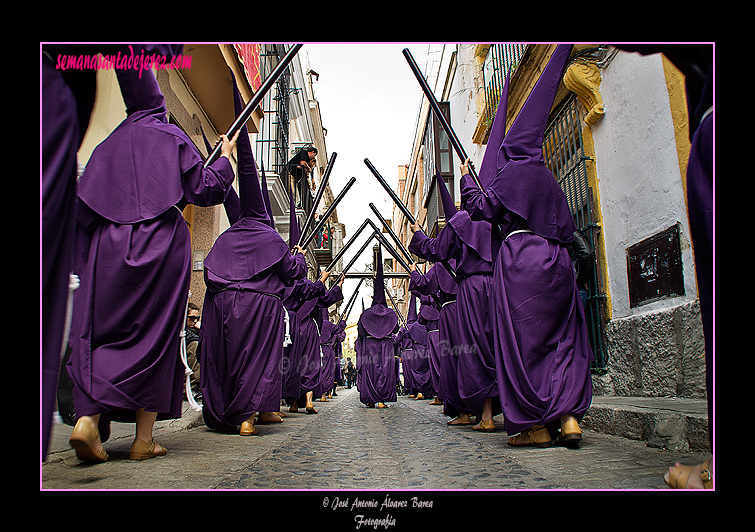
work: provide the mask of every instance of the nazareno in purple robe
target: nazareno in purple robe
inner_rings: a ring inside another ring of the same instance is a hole
[[[363,311],[358,321],[357,347],[359,368],[358,385],[361,403],[374,407],[375,403],[397,401],[394,347],[392,335],[398,330],[398,317],[394,310],[387,307],[384,289],[382,265],[382,251],[379,249],[377,261],[378,266],[374,283],[374,293],[371,307]]]
[[[180,332],[184,324],[189,285],[191,239],[180,209],[187,203],[208,206],[222,203],[235,176],[228,158],[221,157],[206,170],[200,153],[180,128],[167,123],[164,100],[152,71],[141,71],[116,70],[128,116],[94,151],[78,186],[76,272],[82,280],[77,292],[71,334],[72,355],[67,367],[74,383],[74,404],[78,416],[100,414],[100,430],[103,441],[109,436],[109,419],[134,420],[134,411],[141,408],[158,414],[158,419],[181,417],[183,370],[179,353]]]
[[[317,299],[325,294],[325,286],[319,281],[313,282],[307,279],[296,280],[293,287],[287,288],[284,300],[284,306],[287,310],[289,318],[289,331],[291,343],[284,347],[283,380],[282,398],[290,405],[301,396],[302,351],[300,328],[300,321],[298,311],[306,301]]]
[[[421,394],[426,398],[432,397],[434,392],[433,387],[430,364],[431,352],[430,337],[426,320],[422,320],[422,309],[415,320],[411,321],[407,320],[407,333],[412,341],[410,352],[408,352],[410,359],[410,372],[411,370],[413,388],[410,393],[417,395]],[[412,302],[416,305],[416,295],[412,294]]]
[[[402,326],[394,336],[394,347],[398,353],[401,365],[400,370],[403,375],[403,385],[405,390],[408,394],[412,393],[411,373],[410,368],[411,363],[410,358],[410,354],[412,343],[411,337],[408,334],[407,328]]]
[[[323,324],[321,310],[330,306],[343,298],[341,289],[339,285],[335,285],[322,296],[306,301],[297,312],[299,321],[299,327],[298,332],[301,352],[300,371],[301,378],[299,399],[300,403],[305,400],[306,393],[312,391],[314,398],[320,397],[323,392],[321,384],[321,367],[320,328]]]
[[[462,413],[472,413],[460,397],[458,382],[458,358],[457,319],[456,300],[458,287],[457,283],[440,263],[436,263],[424,275],[416,271],[412,272],[410,280],[410,289],[422,293],[432,293],[437,294],[441,306],[438,324],[438,376],[439,380],[438,389],[438,396],[444,405],[443,413],[451,417],[455,417]],[[456,265],[456,260],[452,260],[448,262],[452,268]]]
[[[320,384],[321,394],[325,395],[334,388],[335,362],[336,355],[335,348],[337,340],[337,334],[336,325],[329,320],[327,314],[327,308],[321,309],[322,317],[322,325],[320,331],[320,345],[322,356],[321,377]]]
[[[503,409],[505,430],[511,435],[537,425],[548,425],[553,435],[563,415],[572,414],[580,420],[591,403],[592,389],[589,364],[593,358],[588,339],[584,311],[579,299],[574,273],[566,245],[572,238],[575,228],[565,195],[543,162],[542,145],[546,122],[572,45],[559,45],[509,132],[505,134],[508,82],[504,89],[480,172],[480,180],[488,195],[483,195],[467,174],[461,181],[462,206],[474,220],[487,220],[500,226],[505,239],[497,255],[492,288],[497,380]]]
[[[456,304],[457,320],[455,327],[456,346],[458,358],[457,376],[460,399],[476,416],[481,416],[486,399],[493,399],[493,415],[500,412],[496,379],[496,365],[493,347],[493,323],[489,310],[491,306],[493,253],[491,225],[484,221],[473,222],[464,211],[454,214],[436,238],[430,238],[421,232],[414,233],[409,250],[434,262],[456,258],[457,290]]]
[[[422,392],[425,398],[429,398],[436,395],[439,385],[439,351],[440,347],[439,342],[439,313],[440,304],[436,300],[436,294],[418,294],[421,304],[419,316],[419,320],[425,327],[427,332],[428,368],[430,376],[429,388],[427,392]]]
[[[99,52],[110,53],[127,50],[123,45],[84,44],[44,44],[40,58],[41,78],[41,127],[42,145],[41,158],[42,174],[41,178],[42,314],[41,379],[42,459],[46,457],[52,426],[52,417],[62,353],[69,344],[66,337],[69,291],[69,276],[74,267],[76,183],[77,173],[77,151],[87,130],[96,94],[95,70],[77,69],[62,70],[55,68],[59,56],[93,56]],[[142,44],[135,46],[137,54],[142,50],[171,56],[181,52],[183,45]]]
[[[417,387],[414,374],[412,367],[414,352],[414,340],[409,330],[418,319],[416,308],[416,298],[411,296],[405,325],[398,330],[396,341],[400,347],[403,364],[404,381],[406,390],[409,395],[417,395]]]
[[[341,364],[342,358],[342,351],[343,347],[342,342],[345,340],[346,336],[345,330],[346,326],[346,322],[342,320],[337,324],[338,330],[338,334],[336,346],[336,365],[334,379],[335,383],[342,382],[344,377],[342,368]]]
[[[299,252],[292,256],[286,243],[271,225],[271,218],[266,209],[247,131],[244,125],[237,141],[239,185],[239,220],[219,236],[205,260],[205,282],[207,289],[204,304],[200,343],[201,386],[203,397],[203,418],[208,428],[224,432],[232,431],[256,412],[273,412],[279,410],[282,385],[282,362],[284,331],[283,299],[285,288],[306,275],[305,257]],[[241,99],[234,81],[234,101],[237,114],[241,112]]]

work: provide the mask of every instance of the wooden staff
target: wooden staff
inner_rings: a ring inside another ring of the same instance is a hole
[[[302,240],[307,233],[313,221],[315,213],[318,207],[323,194],[329,180],[330,174],[336,158],[337,153],[333,152],[329,161],[315,197],[311,210],[300,233],[299,244],[300,246]]]
[[[403,53],[430,104],[436,117],[445,131],[453,147],[462,163],[468,159],[468,157],[465,151],[440,108],[439,104],[412,56],[408,48],[404,48]],[[476,171],[470,163],[469,168],[470,175],[477,186],[485,195],[487,195],[479,181]]]

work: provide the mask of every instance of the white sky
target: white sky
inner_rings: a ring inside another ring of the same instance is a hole
[[[334,196],[338,195],[352,176],[357,180],[337,208],[339,221],[346,225],[346,242],[368,216],[381,226],[368,204],[372,202],[383,216],[391,218],[393,202],[364,163],[366,157],[390,185],[395,187],[398,177],[398,167],[409,162],[422,95],[422,91],[401,50],[408,47],[420,69],[425,69],[428,45],[393,43],[373,44],[351,43],[305,44],[301,51],[306,51],[310,68],[319,74],[319,81],[313,83],[315,96],[320,105],[323,127],[328,131],[325,140],[329,158],[335,151],[337,155],[329,181]],[[344,255],[344,262],[349,261],[369,235],[366,228],[362,235]],[[347,302],[359,280],[349,278],[343,285],[344,298]],[[370,261],[371,244],[351,270],[363,270],[365,263]],[[371,304],[372,289],[364,290],[364,282],[359,294],[364,295],[366,307]],[[359,296],[349,319],[356,316],[362,311]]]

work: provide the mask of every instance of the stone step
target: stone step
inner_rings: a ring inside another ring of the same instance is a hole
[[[651,397],[593,396],[592,403],[580,424],[584,428],[636,440],[647,442],[648,446],[678,451],[709,451],[707,401],[703,399],[691,399]]]

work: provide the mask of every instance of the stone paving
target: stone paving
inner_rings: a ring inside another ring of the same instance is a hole
[[[586,430],[580,448],[513,448],[507,445],[508,435],[501,429],[494,433],[476,433],[469,427],[448,427],[440,406],[402,396],[386,409],[367,408],[359,402],[357,389],[341,389],[337,397],[325,403],[315,402],[318,415],[288,414],[283,423],[258,426],[259,435],[250,437],[212,432],[202,425],[178,429],[175,424],[158,424],[154,437],[170,450],[166,456],[136,463],[126,459],[133,436],[133,425],[113,424],[113,437],[104,445],[110,456],[108,463],[93,465],[80,463],[66,443],[71,427],[57,424],[50,455],[41,468],[41,489],[221,489],[370,490],[631,489],[664,489],[662,475],[673,462],[698,463],[707,457],[702,453],[684,453],[651,448],[641,442]]]

